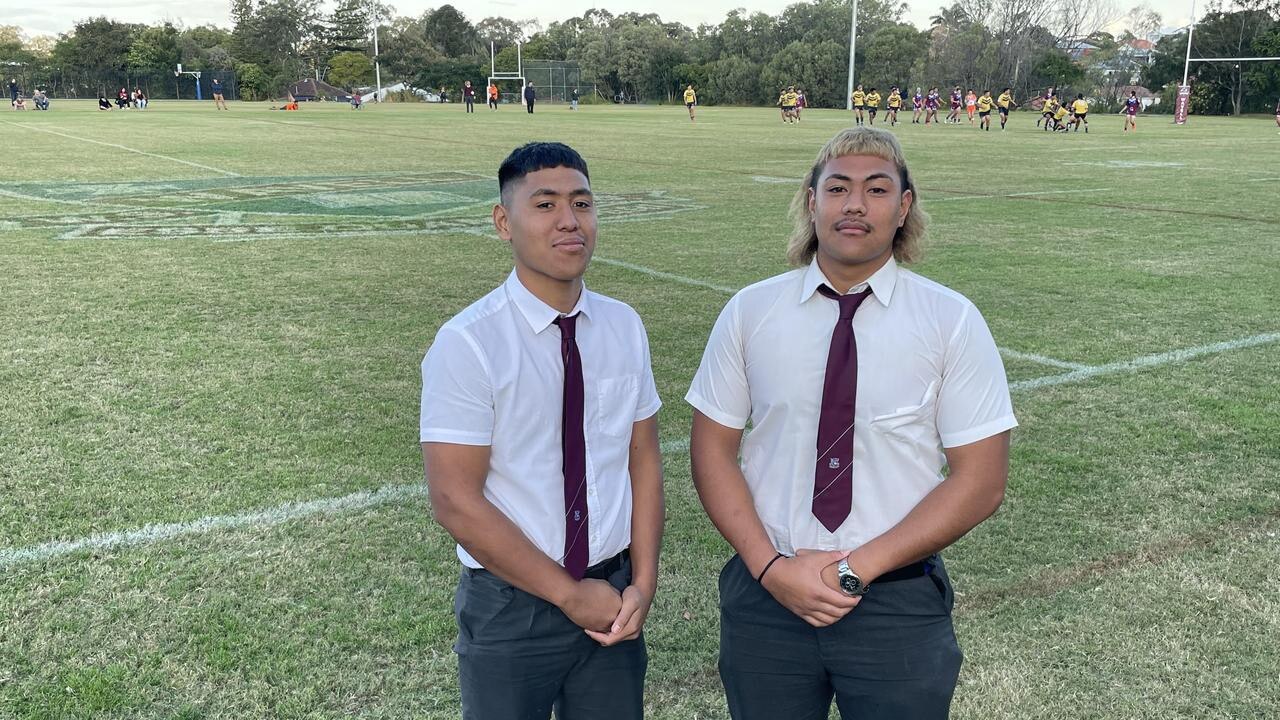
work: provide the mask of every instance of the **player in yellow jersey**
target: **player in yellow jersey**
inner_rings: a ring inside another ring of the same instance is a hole
[[[859,84],[851,95],[852,105],[856,125],[862,125],[864,121],[864,111],[866,94],[863,90],[863,86]]]
[[[1011,88],[1005,87],[997,101],[997,106],[1000,116],[1001,131],[1004,131],[1008,119],[1009,113],[1015,104],[1011,94]]]
[[[1088,129],[1087,115],[1089,108],[1088,102],[1084,99],[1082,94],[1078,94],[1076,99],[1072,103],[1072,110],[1074,114],[1074,131],[1078,132],[1082,123],[1083,124],[1087,135]]]
[[[982,95],[976,98],[975,104],[979,118],[979,127],[986,131],[990,131],[990,114],[996,101],[991,97],[991,90],[984,90]]]
[[[866,95],[865,100],[868,117],[870,125],[874,125],[874,121],[881,101],[881,97],[874,86]]]
[[[696,92],[691,84],[686,87],[683,95],[685,105],[686,105],[691,122],[695,122],[695,113],[694,109],[697,101]]]
[[[896,126],[898,112],[902,105],[902,98],[899,87],[895,85],[891,89],[887,102],[887,118],[890,122],[891,126]]]
[[[1055,110],[1051,119],[1045,123],[1048,128],[1050,121],[1053,125],[1052,130],[1066,132],[1069,128],[1067,118],[1069,111],[1067,106],[1059,103],[1055,102]]]
[[[789,86],[782,94],[779,102],[782,109],[782,113],[783,121],[793,123],[797,121],[795,109],[798,98],[794,86]]]

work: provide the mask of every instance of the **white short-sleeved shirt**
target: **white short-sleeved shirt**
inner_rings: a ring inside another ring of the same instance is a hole
[[[443,324],[422,363],[420,441],[491,446],[490,465],[483,492],[545,554],[563,564],[565,525],[562,459],[563,365],[559,327],[553,323],[561,314],[534,296],[512,272],[505,283]],[[630,546],[632,501],[629,468],[629,451],[633,423],[652,417],[661,406],[651,369],[647,334],[638,314],[626,304],[584,289],[572,313],[581,313],[575,329],[584,374],[584,433],[586,442],[589,551],[589,566],[607,560]],[[458,558],[470,568],[482,567],[465,549],[458,545]]]
[[[853,550],[897,525],[943,478],[944,448],[965,445],[1016,427],[1004,367],[992,336],[976,307],[960,294],[903,268],[891,259],[853,293],[871,286],[875,298],[864,301],[853,318],[858,358],[851,515],[832,534],[812,514],[817,431],[831,334],[838,317],[838,303],[816,292],[819,284],[829,284],[816,263],[744,288],[729,301],[716,322],[686,400],[707,417],[731,429],[753,424],[742,445],[742,468],[761,521],[778,550],[790,554],[801,548]]]

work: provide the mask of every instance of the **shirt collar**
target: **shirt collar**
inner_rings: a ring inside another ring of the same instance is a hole
[[[884,265],[879,269],[865,282],[850,288],[849,293],[858,292],[870,286],[877,301],[884,307],[888,307],[895,287],[898,274],[898,267],[895,259],[891,256]],[[834,288],[819,267],[816,255],[804,272],[799,302],[803,304],[816,293],[819,286],[825,284]]]
[[[524,286],[514,268],[503,285],[508,296],[535,334],[539,334],[560,317],[561,313],[538,298]],[[590,294],[584,283],[578,300],[573,309],[568,315],[579,313],[589,317],[591,312]]]

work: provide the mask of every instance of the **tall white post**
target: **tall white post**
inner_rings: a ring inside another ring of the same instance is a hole
[[[1195,0],[1192,0],[1190,23],[1188,27],[1188,37],[1186,59],[1184,66],[1184,73],[1182,82],[1182,86],[1186,86],[1188,81],[1190,56],[1191,52],[1191,46],[1195,23]]]
[[[378,18],[375,16],[373,29],[374,47],[375,73],[377,92],[374,99],[379,102],[382,100],[382,88],[381,84],[378,39]]]
[[[852,0],[852,10],[848,72],[848,83],[846,95],[846,110],[852,110],[852,94],[854,87],[855,57],[857,22],[857,14],[858,0]]]

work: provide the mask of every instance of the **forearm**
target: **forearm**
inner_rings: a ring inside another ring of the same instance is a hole
[[[432,498],[436,519],[464,549],[490,572],[517,587],[558,606],[563,606],[577,584],[563,568],[534,545],[508,517],[481,495],[477,497],[455,498]]]
[[[650,599],[655,595],[657,584],[658,564],[665,519],[665,510],[661,458],[655,447],[654,457],[645,459],[631,472],[633,507],[631,521],[632,525],[631,544],[632,584],[642,589]]]
[[[984,442],[991,442],[991,460],[958,468],[953,464],[953,472],[920,502],[903,520],[886,532],[853,551],[848,559],[850,564],[868,583],[881,574],[928,557],[946,548],[993,514],[1003,500],[1007,479],[1007,458],[1008,432]]]
[[[768,536],[756,510],[750,490],[737,462],[736,453],[713,447],[705,447],[698,441],[696,432],[691,447],[692,476],[703,506],[714,525],[741,557],[754,578],[778,552]]]

